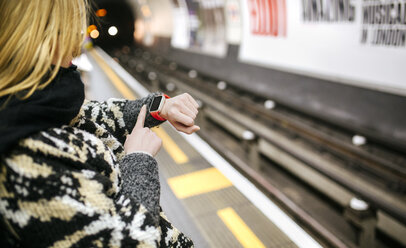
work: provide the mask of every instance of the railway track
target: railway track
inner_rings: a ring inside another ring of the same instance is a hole
[[[301,222],[326,244],[333,247],[357,247],[357,237],[352,236],[351,231],[343,231],[337,238],[335,230],[324,226],[314,217],[292,200],[264,173],[269,168],[276,165],[282,172],[303,183],[302,187],[307,187],[315,194],[332,206],[335,212],[344,212],[353,197],[358,197],[368,202],[384,223],[378,223],[377,227],[384,233],[391,232],[390,227],[396,224],[406,225],[405,203],[406,183],[406,156],[395,150],[376,143],[370,142],[360,147],[352,144],[353,133],[315,118],[307,116],[276,103],[276,107],[270,110],[263,105],[268,99],[252,95],[205,75],[200,75],[195,71],[165,60],[144,50],[134,50],[136,51],[113,54],[125,68],[129,71],[142,83],[152,90],[188,92],[201,101],[204,106],[200,120],[212,128],[219,127],[226,133],[221,142],[209,132],[202,132],[202,136],[252,180],[287,209],[290,214]],[[387,247],[383,243],[391,243],[391,239],[377,242],[380,247]],[[351,229],[350,225],[345,221],[341,225]],[[232,143],[234,139],[235,144],[228,147],[224,143]],[[244,134],[253,134],[249,137],[244,137]],[[388,236],[383,234],[384,239]]]

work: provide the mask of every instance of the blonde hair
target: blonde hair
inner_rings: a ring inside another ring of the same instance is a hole
[[[44,88],[54,79],[61,65],[63,59],[70,55],[76,56],[80,54],[81,45],[86,35],[88,2],[87,0],[0,0],[0,97],[8,95],[14,95],[24,90],[24,95],[20,98],[25,99],[32,95],[35,90]]]

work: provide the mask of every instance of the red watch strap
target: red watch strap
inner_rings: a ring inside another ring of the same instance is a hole
[[[166,121],[166,119],[160,116],[158,112],[151,112],[151,114],[150,112],[151,116],[160,121]],[[162,95],[167,99],[171,98],[167,95],[165,94],[164,94]]]
[[[158,112],[151,112],[151,116],[160,121],[166,121],[166,119],[165,119],[160,116],[159,116]]]

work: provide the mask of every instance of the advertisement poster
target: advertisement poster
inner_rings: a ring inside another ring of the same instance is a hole
[[[356,85],[397,94],[406,95],[406,71],[403,67],[406,63],[406,0],[372,0],[366,1],[358,0],[241,0],[243,31],[239,57],[240,61],[300,74],[327,79],[337,82]]]
[[[214,56],[221,57],[225,57],[227,50],[226,33],[224,9],[224,0],[173,0],[173,30],[171,43],[174,48],[184,49],[190,51]]]
[[[202,42],[200,51],[206,54],[215,56],[222,57],[226,55],[227,48],[226,37],[226,26],[224,12],[224,2],[221,0],[200,0],[199,19],[201,22],[198,33],[200,34],[200,38]]]

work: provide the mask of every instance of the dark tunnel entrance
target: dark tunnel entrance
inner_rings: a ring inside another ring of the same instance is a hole
[[[127,45],[132,45],[134,42],[134,26],[135,18],[131,8],[126,1],[122,0],[108,1],[110,0],[95,0],[93,8],[95,15],[90,21],[90,25],[96,25],[98,33],[97,39],[91,35],[94,45],[99,46],[104,49],[108,50]]]

